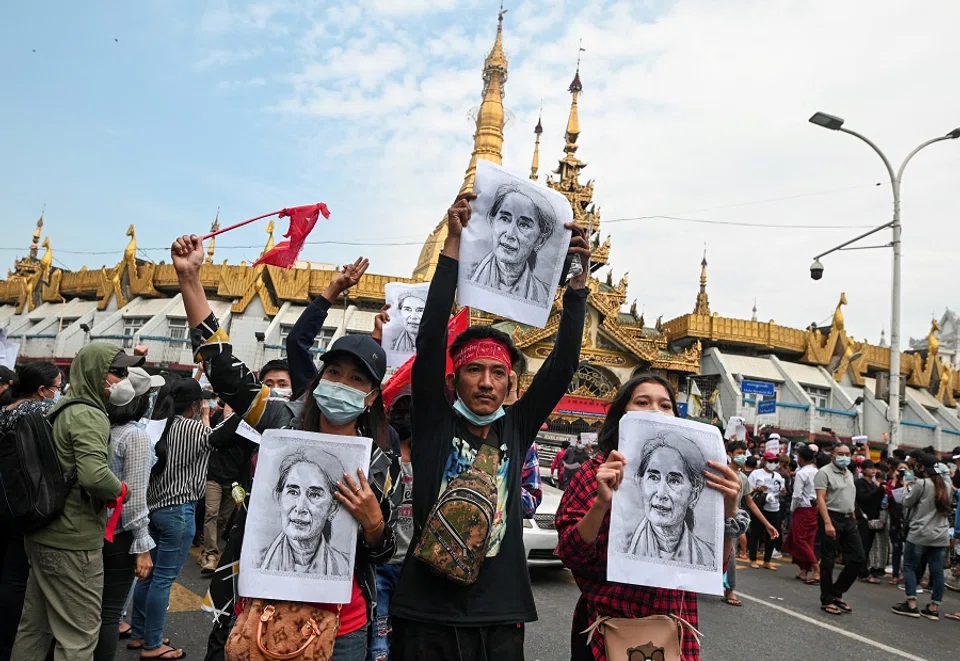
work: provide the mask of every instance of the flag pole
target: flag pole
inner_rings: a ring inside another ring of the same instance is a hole
[[[218,235],[246,225],[265,218],[279,214],[283,210],[278,210],[257,217],[242,221],[219,230],[205,235],[201,239],[202,242]]]

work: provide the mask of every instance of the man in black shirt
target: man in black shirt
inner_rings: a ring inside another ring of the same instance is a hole
[[[489,550],[476,581],[468,586],[459,585],[433,572],[412,550],[408,553],[391,607],[394,629],[393,658],[399,661],[516,661],[523,658],[524,623],[536,620],[536,610],[527,570],[523,544],[520,490],[523,461],[538,431],[564,394],[578,366],[587,295],[586,272],[572,278],[566,291],[554,351],[542,365],[527,392],[505,412],[502,406],[507,394],[510,372],[520,355],[507,335],[488,326],[472,327],[460,335],[450,348],[455,374],[445,376],[447,324],[457,285],[460,233],[469,220],[471,195],[463,196],[448,210],[448,234],[432,281],[418,335],[416,359],[412,369],[412,442],[414,536],[410,547],[415,549],[433,506],[450,481],[471,465],[484,442],[499,447],[498,494]],[[589,265],[589,248],[578,227],[569,225],[574,231],[568,252]],[[458,396],[452,407],[446,398],[445,385]]]

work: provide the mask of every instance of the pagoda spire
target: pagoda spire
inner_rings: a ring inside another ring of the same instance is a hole
[[[539,151],[541,134],[543,133],[542,121],[542,111],[540,116],[538,117],[538,121],[534,130],[535,136],[535,144],[531,167],[530,179],[534,181],[538,181],[539,159]]]
[[[29,250],[29,258],[32,260],[36,260],[38,255],[38,251],[40,243],[41,232],[43,227],[43,216],[45,209],[45,205],[36,224],[36,227],[33,233],[31,246]]]
[[[275,222],[271,219],[266,227],[266,231],[268,235],[268,239],[264,248],[260,256],[262,256],[274,248],[274,238]]]
[[[709,316],[711,313],[709,305],[709,301],[706,289],[707,283],[707,268],[708,264],[706,256],[706,248],[704,248],[703,257],[701,263],[701,269],[699,289],[693,314],[701,315],[705,315]]]
[[[758,321],[758,315],[756,298],[755,297],[752,312],[752,316],[751,321],[756,322]]]
[[[207,252],[207,256],[203,262],[207,264],[213,264],[213,259],[215,248],[215,241],[216,237],[211,237]],[[220,229],[219,224],[219,206],[215,218],[212,224],[210,230],[211,233],[215,233]]]
[[[565,136],[566,136],[566,144],[563,151],[567,154],[565,160],[573,164],[576,160],[575,156],[578,146],[576,142],[580,132],[578,105],[579,96],[582,91],[582,85],[579,74],[581,55],[584,51],[581,40],[579,46],[575,76],[568,89],[572,96],[571,107],[569,113]]]
[[[505,114],[503,103],[508,69],[508,61],[503,48],[503,19],[508,10],[504,9],[502,3],[498,16],[498,26],[494,44],[484,62],[483,77],[484,86],[481,104],[477,113],[474,137],[474,147],[469,164],[459,193],[472,191],[476,172],[477,160],[481,158],[502,165],[502,150],[504,138]]]

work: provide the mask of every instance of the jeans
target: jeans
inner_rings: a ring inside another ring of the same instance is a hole
[[[943,599],[945,586],[944,577],[944,564],[947,547],[931,547],[918,545],[906,540],[904,547],[904,564],[905,594],[908,599],[915,599],[917,594],[918,574],[918,566],[925,560],[929,568],[931,578],[932,590],[931,603],[940,604]]]
[[[725,573],[725,581],[724,588],[727,590],[732,591],[736,589],[737,582],[736,577],[736,549],[735,546],[729,557],[727,564],[727,569]]]
[[[11,656],[11,661],[38,661],[47,657],[52,641],[56,641],[54,657],[57,661],[90,661],[99,638],[101,601],[104,575],[101,549],[79,551],[58,549],[39,544],[27,539],[24,544],[31,567],[20,624]]]
[[[144,650],[154,650],[161,646],[171,587],[178,577],[188,554],[195,532],[195,504],[191,502],[156,510],[150,513],[149,533],[157,545],[151,552],[154,565],[153,571],[147,579],[137,584],[134,594],[132,625],[132,638],[144,640]]]
[[[0,537],[0,610],[0,661],[9,661],[23,608],[30,568],[24,545],[24,540],[22,534],[4,531]]]
[[[103,553],[104,579],[99,640],[93,657],[94,661],[113,661],[118,645],[119,625],[121,614],[135,574],[136,556],[129,552],[134,539],[132,532],[115,533],[114,543],[105,542]]]
[[[858,577],[861,568],[866,561],[856,521],[853,516],[840,514],[831,511],[830,516],[836,535],[832,538],[826,535],[824,521],[819,521],[819,529],[822,534],[820,596],[822,605],[828,605],[841,598],[850,588]],[[834,581],[833,571],[838,552],[843,552],[845,563],[844,568]]]
[[[892,578],[901,578],[901,570],[903,550],[903,541],[901,535],[901,527],[894,528],[890,527],[890,537],[892,552]]]
[[[757,519],[752,519],[750,526],[748,540],[748,547],[749,557],[751,562],[756,562],[759,544],[762,538],[764,544],[764,563],[770,563],[775,546],[764,525]],[[772,527],[779,531],[780,527],[781,511],[773,512],[763,511],[763,516]]]
[[[370,628],[369,650],[365,661],[390,661],[390,641],[392,630],[390,619],[390,605],[393,593],[398,582],[402,564],[389,564],[377,567],[376,571],[377,583],[377,597],[376,620]]]
[[[358,630],[342,636],[337,636],[333,653],[330,661],[364,661],[367,655],[368,633],[369,624]]]

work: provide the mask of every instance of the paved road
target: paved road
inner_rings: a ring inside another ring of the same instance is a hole
[[[955,657],[960,633],[960,623],[943,620],[935,622],[907,618],[890,613],[890,606],[902,598],[904,592],[892,586],[857,583],[847,597],[856,613],[840,617],[826,615],[819,610],[818,589],[793,580],[794,567],[780,564],[780,571],[752,570],[742,565],[738,577],[744,608],[724,606],[716,597],[702,597],[699,602],[704,661],[734,661],[751,660],[794,661],[852,659],[859,661],[938,661]],[[528,661],[564,661],[569,658],[569,632],[571,615],[579,593],[568,571],[562,570],[539,570],[531,573],[540,619],[528,628],[526,649]],[[209,616],[199,610],[200,598],[207,585],[191,557],[172,595],[167,631],[174,644],[185,648],[191,659],[203,659],[210,624]],[[947,592],[944,609],[960,612],[960,594]],[[117,659],[137,659],[138,654],[124,650]]]

